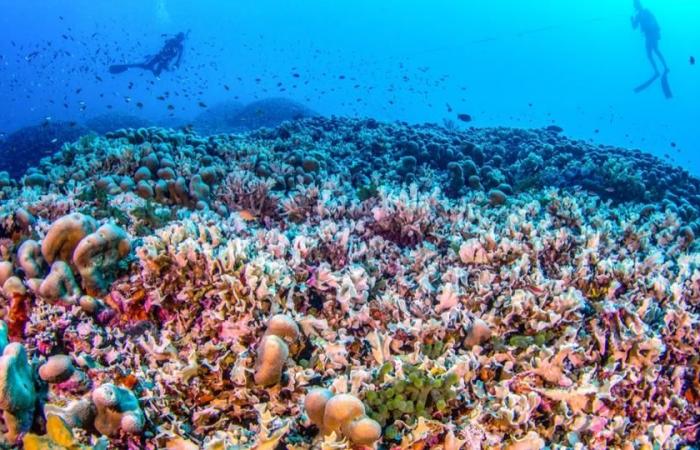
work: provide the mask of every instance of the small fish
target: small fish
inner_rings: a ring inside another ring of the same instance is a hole
[[[223,85],[226,91],[229,91],[230,89],[231,88],[227,85],[225,84]]]
[[[175,109],[174,105],[170,104],[167,107],[167,109],[171,111]]]
[[[203,108],[207,108],[207,106],[204,102],[200,101],[199,100],[198,105],[199,107]]]
[[[446,107],[448,112],[449,113],[453,112],[453,109],[449,103],[446,103]]]
[[[472,117],[469,114],[461,113],[457,115],[457,118],[461,121],[466,122],[470,122],[472,121]]]
[[[103,80],[100,76],[96,75],[95,77],[97,81],[102,82]]]
[[[244,210],[239,211],[239,216],[245,221],[252,221],[256,220],[256,218],[254,214],[245,208]]]
[[[53,139],[49,142],[54,143],[58,142],[58,138],[55,138]]]
[[[690,65],[695,65],[695,57],[691,55],[689,58],[689,61]]]
[[[136,105],[138,108],[143,108],[143,106],[144,106],[142,102],[137,102]]]

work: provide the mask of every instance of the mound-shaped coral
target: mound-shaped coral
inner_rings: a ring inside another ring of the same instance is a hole
[[[92,400],[96,408],[96,415],[94,425],[97,430],[101,433],[108,436],[114,436],[120,432],[131,433],[138,433],[143,429],[145,420],[144,416],[137,399],[130,390],[107,383],[99,387],[92,392]]]
[[[0,408],[3,412],[7,441],[14,442],[20,434],[29,430],[32,424],[37,397],[33,377],[32,369],[28,361],[26,351],[20,343],[12,343],[5,346],[3,353],[0,359]]]
[[[78,269],[81,277],[83,287],[89,295],[93,295],[104,292],[116,277],[119,262],[128,255],[131,249],[129,238],[125,231],[111,223],[102,226],[93,233],[84,237],[77,245],[73,254],[73,262]]]

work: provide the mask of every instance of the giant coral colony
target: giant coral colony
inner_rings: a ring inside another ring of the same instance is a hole
[[[473,129],[465,131],[363,120],[312,118],[240,135],[199,136],[189,131],[156,128],[121,130],[68,143],[17,181],[0,175],[0,395],[2,446],[31,448],[253,449],[429,448],[434,449],[654,449],[695,448],[700,426],[700,369],[698,327],[700,260],[694,238],[699,230],[700,180],[640,152],[594,146],[569,139],[554,130]]]

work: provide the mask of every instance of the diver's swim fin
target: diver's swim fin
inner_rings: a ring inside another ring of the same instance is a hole
[[[109,67],[109,72],[113,74],[117,74],[122,73],[129,69],[129,68],[133,66],[126,64],[128,65],[113,65]]]
[[[662,90],[666,98],[669,99],[673,97],[673,96],[668,80],[668,71],[665,71],[661,77],[661,82]]]
[[[639,93],[647,89],[659,76],[660,75],[656,74],[653,76],[648,80],[633,89],[635,93]]]
[[[145,66],[142,64],[124,64],[120,65],[113,65],[109,67],[109,72],[113,74],[117,74],[122,73],[129,69],[130,68],[142,68]]]

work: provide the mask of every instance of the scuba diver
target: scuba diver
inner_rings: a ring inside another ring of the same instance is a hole
[[[649,87],[660,75],[655,56],[660,61],[665,71],[661,75],[661,83],[664,94],[667,98],[672,97],[667,76],[669,69],[663,56],[659,48],[660,32],[660,28],[655,17],[650,11],[641,5],[641,0],[634,0],[634,7],[636,11],[636,15],[631,18],[631,24],[634,29],[640,28],[645,37],[647,57],[654,71],[654,75],[648,80],[634,89],[637,93],[642,91]]]
[[[131,64],[113,65],[109,67],[110,73],[115,74],[121,73],[131,68],[137,68],[149,70],[157,77],[165,70],[170,70],[179,67],[184,49],[183,43],[186,36],[185,33],[180,32],[174,37],[167,40],[159,53],[142,63]]]

